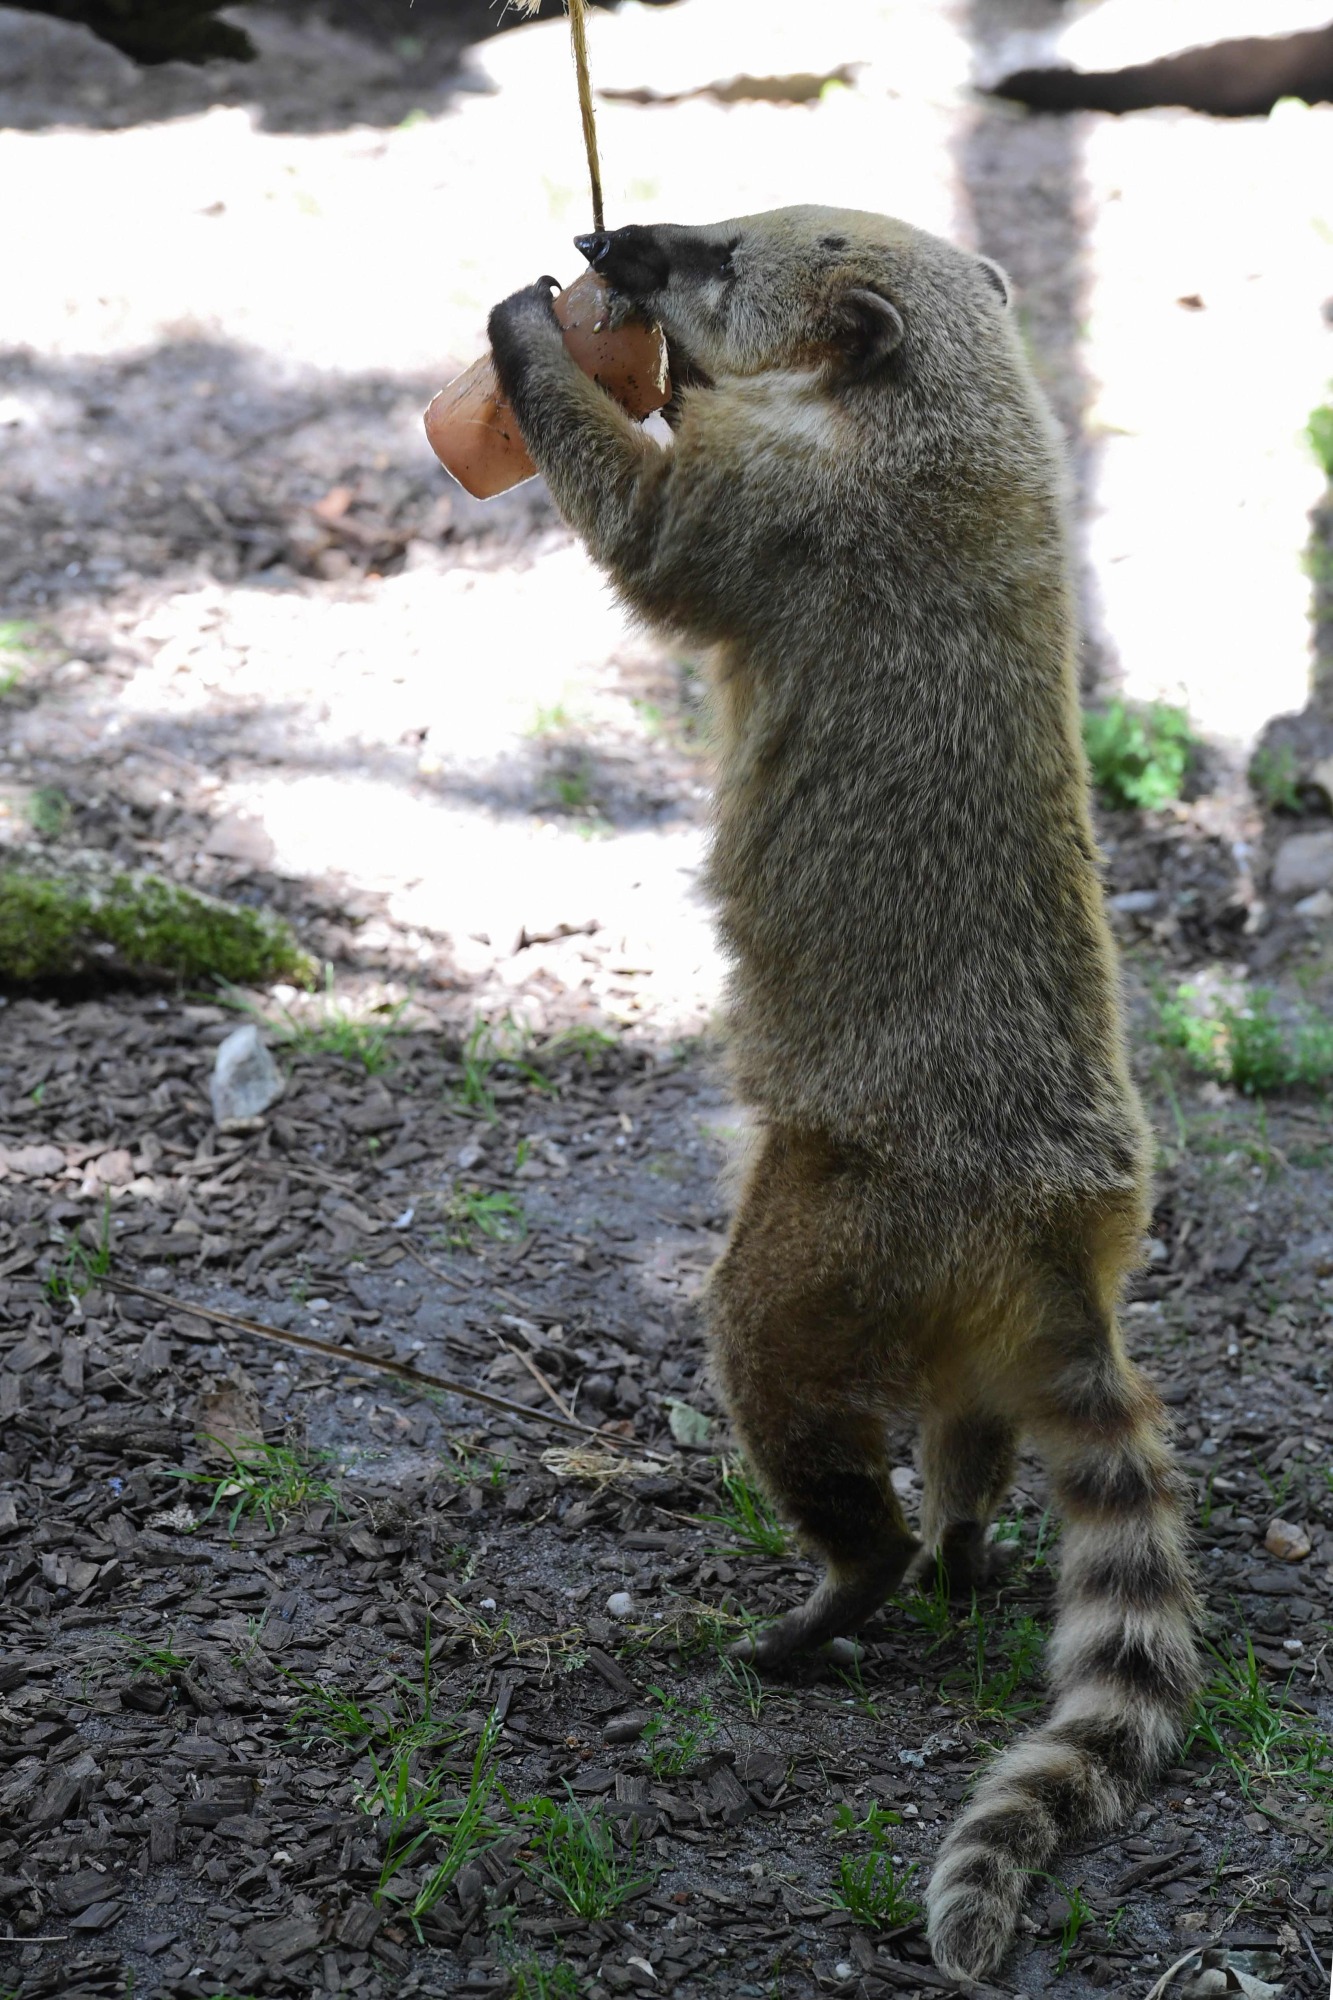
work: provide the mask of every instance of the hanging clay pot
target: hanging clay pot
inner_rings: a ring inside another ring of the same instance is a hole
[[[526,450],[513,411],[501,393],[490,354],[480,357],[434,397],[423,418],[429,443],[445,468],[476,498],[490,498],[532,476],[536,469]],[[593,378],[633,417],[641,419],[664,406],[670,395],[665,340],[659,328],[635,320],[612,330],[605,282],[589,270],[551,302],[568,350],[583,372]]]

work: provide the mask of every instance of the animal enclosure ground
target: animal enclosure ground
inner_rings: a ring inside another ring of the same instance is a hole
[[[135,1994],[935,1993],[913,1897],[978,1760],[1035,1712],[1058,1542],[1035,1467],[1025,1466],[1001,1527],[1017,1558],[1000,1593],[969,1608],[910,1593],[873,1620],[860,1651],[763,1682],[724,1658],[726,1641],[806,1588],[811,1574],[719,1460],[725,1437],[703,1376],[694,1295],[725,1221],[713,1188],[724,1103],[706,1053],[595,1042],[490,1055],[433,1031],[389,1034],[370,1059],[292,1048],[289,1090],[261,1133],[218,1137],[203,1096],[210,1054],[232,1019],[214,1005],[121,998],[7,1009],[4,1127],[12,1152],[0,1249],[10,1329],[3,1337],[6,1767],[0,1884],[15,1941],[0,1946],[0,1974],[25,1995]],[[1135,1993],[1192,1944],[1223,1938],[1246,1965],[1318,1999],[1332,1936],[1328,1740],[1333,1721],[1327,1614],[1333,1511],[1327,1391],[1328,1129],[1312,1107],[1206,1102],[1178,1075],[1158,1117],[1165,1144],[1157,1245],[1126,1322],[1181,1426],[1218,1673],[1209,1727],[1126,1828],[1038,1885],[1004,1993]],[[465,1379],[532,1410],[514,1419],[191,1315],[192,1301]],[[567,1406],[609,1427],[617,1456],[560,1433],[549,1420]],[[1306,1527],[1314,1548],[1297,1564],[1264,1549],[1273,1516]],[[915,1492],[905,1435],[898,1479]]]

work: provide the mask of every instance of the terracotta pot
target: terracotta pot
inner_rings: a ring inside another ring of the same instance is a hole
[[[480,358],[434,397],[423,418],[429,443],[443,465],[474,497],[489,498],[534,475],[535,467],[524,446],[513,411],[500,392],[491,355]],[[554,312],[564,332],[565,344],[578,365],[638,420],[663,407],[670,397],[665,340],[659,328],[633,321],[614,331],[609,325],[607,287],[590,270],[553,300]]]

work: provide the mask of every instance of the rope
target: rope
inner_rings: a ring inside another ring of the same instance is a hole
[[[566,0],[570,22],[572,49],[577,81],[578,98],[584,142],[590,179],[594,230],[600,233],[604,227],[603,196],[588,60],[587,35],[587,0]]]

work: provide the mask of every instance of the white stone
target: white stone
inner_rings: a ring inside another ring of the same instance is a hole
[[[1310,1537],[1304,1527],[1275,1518],[1268,1526],[1265,1537],[1264,1546],[1269,1553],[1282,1561],[1295,1562],[1303,1560],[1310,1552],[1312,1546]]]
[[[1272,887],[1274,893],[1283,896],[1305,896],[1333,886],[1333,830],[1289,836],[1279,847],[1273,866]]]
[[[1303,898],[1294,905],[1294,914],[1310,920],[1321,921],[1333,916],[1333,893],[1328,889],[1321,889]]]
[[[626,1591],[613,1592],[606,1602],[606,1611],[609,1616],[618,1620],[625,1620],[632,1616],[635,1608],[631,1595]]]
[[[219,1126],[258,1117],[281,1096],[284,1086],[283,1079],[261,1037],[257,1025],[250,1023],[235,1030],[218,1046],[210,1088],[214,1119]]]

